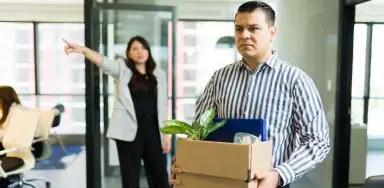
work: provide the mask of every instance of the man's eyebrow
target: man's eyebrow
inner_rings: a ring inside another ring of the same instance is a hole
[[[250,25],[245,26],[247,27],[258,27],[260,25],[256,24],[252,24]],[[235,27],[242,27],[244,26],[239,25],[235,25]]]

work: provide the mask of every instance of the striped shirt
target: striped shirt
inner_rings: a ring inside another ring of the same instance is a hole
[[[330,150],[329,139],[329,130],[319,93],[311,78],[300,69],[278,59],[277,54],[273,52],[273,55],[265,62],[259,65],[254,72],[241,60],[220,69],[214,73],[200,98],[197,103],[196,115],[195,119],[199,118],[206,109],[215,108],[220,118],[248,118],[265,119],[268,127],[268,137],[273,140],[272,160],[273,166],[282,178],[285,185],[292,183],[294,180],[300,177],[324,160]]]

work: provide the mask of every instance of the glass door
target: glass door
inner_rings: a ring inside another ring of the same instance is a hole
[[[176,21],[175,12],[175,8],[171,6],[165,6],[145,5],[118,3],[96,3],[95,18],[100,21],[96,26],[96,33],[100,34],[96,44],[100,52],[110,59],[126,58],[125,55],[127,44],[131,37],[139,35],[145,38],[150,44],[152,54],[158,67],[167,73],[168,85],[169,106],[168,110],[169,118],[174,117],[174,108],[175,104],[172,99],[175,82],[173,72],[175,65],[175,25]],[[101,160],[103,175],[103,187],[121,187],[119,163],[115,141],[106,138],[106,134],[113,107],[115,82],[113,78],[106,75],[100,72],[100,110],[100,127],[102,142],[102,153]],[[141,175],[141,187],[147,187],[147,183],[143,172]],[[172,156],[168,155],[168,167]]]

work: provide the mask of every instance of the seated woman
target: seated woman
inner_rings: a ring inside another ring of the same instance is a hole
[[[11,110],[11,108],[13,108],[30,109],[22,105],[16,92],[12,87],[8,86],[0,86],[0,150],[4,149],[1,143],[1,141],[5,133],[8,124],[7,123],[9,113]],[[52,110],[54,111],[55,115],[52,125],[54,127],[59,125],[60,121],[61,114],[64,112],[64,106],[61,104],[57,104]],[[33,153],[35,156],[39,156],[42,151],[43,146],[41,142],[37,142],[32,145],[34,149]],[[3,156],[0,156],[0,160],[1,158]]]

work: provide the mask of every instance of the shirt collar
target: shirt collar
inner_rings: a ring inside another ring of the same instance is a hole
[[[261,66],[265,66],[265,65],[271,68],[276,69],[278,66],[279,65],[277,56],[277,52],[273,50],[272,53],[272,54],[266,61],[261,64]],[[246,64],[243,58],[242,59],[238,61],[238,65],[239,71],[242,67],[243,68],[250,70],[250,69]]]

